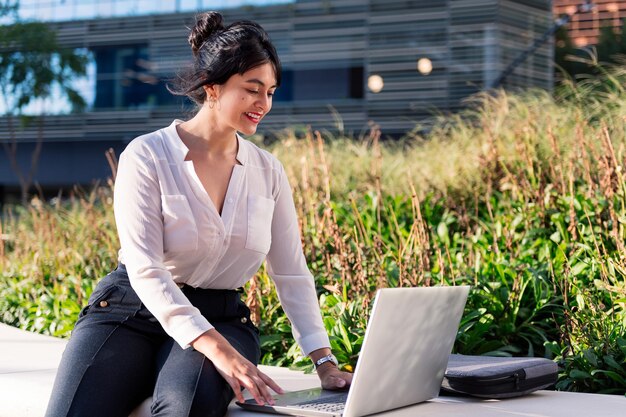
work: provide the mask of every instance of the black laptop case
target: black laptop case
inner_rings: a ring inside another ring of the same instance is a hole
[[[442,386],[443,393],[449,392],[487,398],[504,398],[521,396],[540,389],[548,388],[555,384],[558,374],[558,368],[555,362],[542,358],[472,356],[452,354],[449,359]]]

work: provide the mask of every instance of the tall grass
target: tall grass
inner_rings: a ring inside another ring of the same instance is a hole
[[[112,202],[111,187],[98,187],[88,193],[77,188],[67,201],[62,204],[59,198],[52,204],[43,202],[38,198],[33,199],[28,207],[19,206],[6,208],[0,222],[0,255],[0,312],[2,321],[25,329],[67,337],[81,307],[105,271],[110,270],[116,263],[118,244],[112,212]]]
[[[558,389],[616,393],[626,392],[626,252],[624,246],[626,218],[626,187],[624,180],[626,153],[624,74],[615,69],[604,78],[567,86],[554,97],[544,92],[482,94],[472,97],[468,110],[452,118],[439,120],[428,134],[409,133],[401,142],[381,142],[377,128],[360,140],[310,132],[287,131],[270,149],[285,165],[293,186],[307,260],[318,285],[323,316],[333,347],[344,367],[353,368],[361,345],[370,302],[377,288],[389,286],[473,285],[455,348],[461,354],[537,355],[555,358],[562,368]],[[97,279],[113,267],[118,246],[112,215],[111,190],[108,186],[54,205],[35,200],[31,205],[6,211],[1,225],[3,238],[0,248],[0,307],[5,323],[66,337],[78,310]],[[263,363],[308,367],[299,352],[264,267],[248,285],[247,299],[263,335]]]

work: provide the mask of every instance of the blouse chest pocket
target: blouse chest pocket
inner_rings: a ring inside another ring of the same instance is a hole
[[[198,245],[198,232],[194,216],[186,196],[182,195],[161,195],[162,204],[163,226],[163,244],[164,252],[178,252],[193,251],[197,249]]]
[[[275,202],[273,199],[263,197],[256,195],[249,195],[247,200],[248,206],[247,216],[248,224],[247,234],[245,248],[265,254],[269,252],[271,241],[271,228]]]

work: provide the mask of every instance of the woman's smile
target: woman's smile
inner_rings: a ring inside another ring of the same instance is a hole
[[[258,124],[260,121],[262,117],[262,115],[258,113],[248,112],[247,112],[243,114],[251,121],[256,124]]]

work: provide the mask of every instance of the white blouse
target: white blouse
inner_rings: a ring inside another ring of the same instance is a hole
[[[188,300],[179,287],[183,283],[193,287],[223,289],[233,289],[243,286],[255,273],[266,258],[268,271],[275,284],[280,302],[292,324],[294,337],[305,354],[330,345],[321,317],[313,278],[306,264],[291,190],[283,167],[276,158],[238,135],[238,164],[234,166],[226,194],[221,217],[199,179],[191,161],[185,161],[188,150],[175,129],[181,121],[176,119],[170,126],[136,138],[128,145],[120,157],[114,192],[114,210],[121,247],[118,260],[126,265],[131,285],[145,305],[171,337],[184,348],[200,335],[213,327]]]

